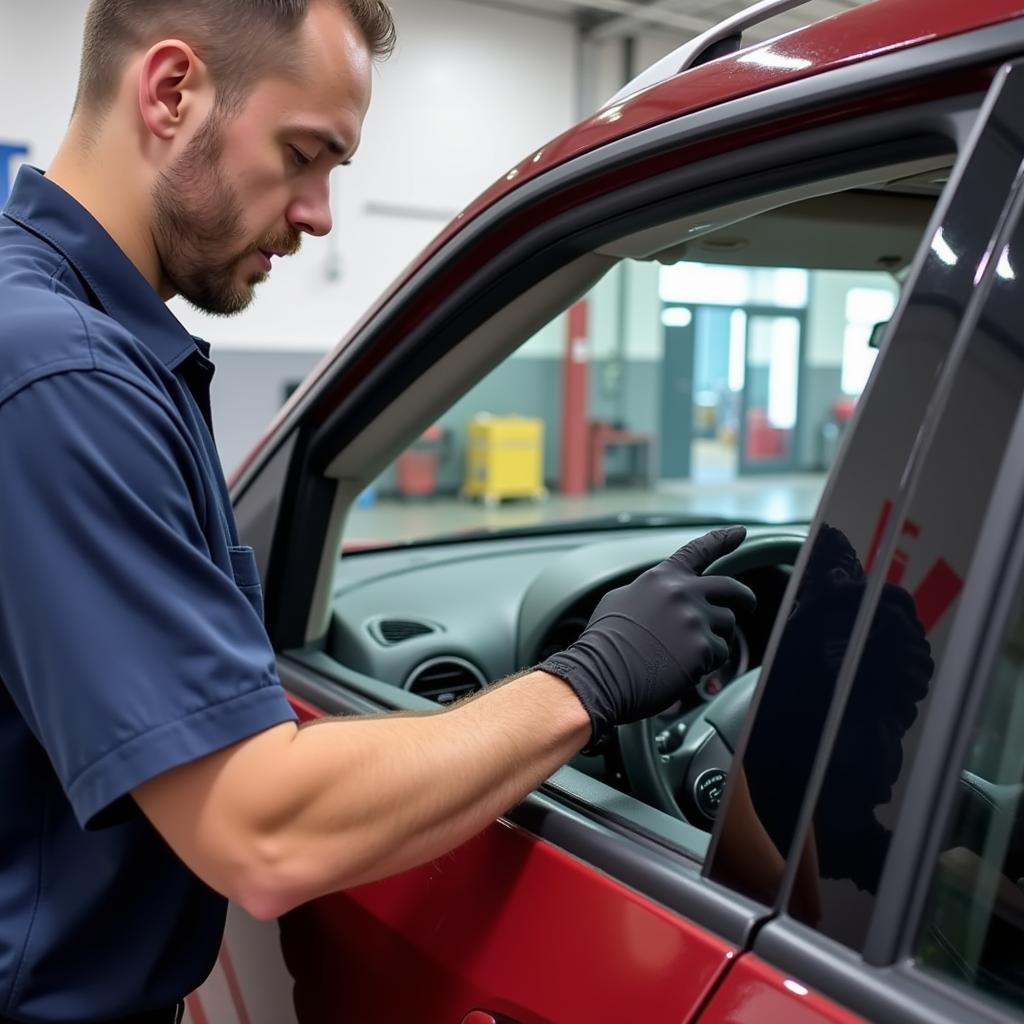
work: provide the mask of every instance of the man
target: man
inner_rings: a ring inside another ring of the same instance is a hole
[[[736,610],[752,606],[752,594],[733,580],[701,576],[710,563],[741,543],[742,528],[710,533],[602,602],[581,641],[529,673],[442,713],[337,721],[299,730],[275,674],[274,657],[260,619],[259,583],[251,550],[240,546],[208,425],[209,351],[173,318],[164,302],[177,293],[207,311],[228,315],[245,307],[276,257],[295,252],[302,234],[330,231],[328,176],[356,150],[370,98],[372,59],[390,51],[395,30],[383,0],[93,0],[88,13],[79,96],[67,136],[46,175],[23,168],[0,222],[0,604],[0,770],[6,786],[0,813],[0,1015],[22,1022],[170,1021],[213,966],[228,898],[266,919],[322,894],[394,873],[438,856],[479,832],[587,744],[600,745],[614,725],[658,712],[725,658]]]

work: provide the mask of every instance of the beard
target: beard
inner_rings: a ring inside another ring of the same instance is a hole
[[[245,310],[253,300],[255,286],[265,280],[268,274],[258,271],[239,281],[238,265],[260,250],[293,253],[299,251],[300,237],[297,232],[267,235],[248,247],[240,247],[244,234],[243,208],[239,198],[225,178],[222,168],[223,138],[223,116],[214,111],[201,126],[179,159],[159,176],[153,190],[153,232],[164,275],[176,292],[196,308],[213,315],[230,316]]]

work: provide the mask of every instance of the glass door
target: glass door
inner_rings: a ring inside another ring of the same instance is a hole
[[[741,411],[739,426],[739,473],[744,474],[793,471],[797,465],[797,427],[800,387],[801,345],[804,332],[804,316],[802,311],[760,310],[748,307],[745,311],[745,351]]]

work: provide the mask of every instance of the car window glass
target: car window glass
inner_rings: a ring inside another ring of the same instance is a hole
[[[575,641],[604,591],[630,575],[579,592],[526,643],[517,615],[526,590],[576,545],[604,543],[603,567],[613,567],[622,550],[611,533],[621,531],[624,544],[650,532],[650,563],[672,552],[680,530],[702,531],[722,521],[775,525],[809,522],[848,424],[878,356],[878,339],[898,303],[905,274],[949,173],[947,167],[916,176],[915,181],[813,199],[806,208],[769,211],[764,224],[731,225],[726,245],[713,235],[667,262],[622,260],[573,306],[553,319],[446,410],[364,492],[347,519],[328,653],[343,665],[446,704]],[[645,801],[709,830],[718,810],[711,787],[718,763],[672,778],[667,798],[655,762],[674,753],[685,732],[724,689],[760,665],[790,577],[788,564],[756,569],[744,578],[760,598],[758,610],[740,625],[728,664],[653,724],[638,753],[622,738],[598,758],[576,757],[573,765]],[[807,258],[773,266],[773,240],[785,229],[807,240]],[[907,430],[877,456],[896,475],[914,435]],[[489,544],[485,557],[462,545],[446,556],[439,543],[468,540]],[[548,536],[564,539],[564,547],[532,547]],[[747,706],[738,701],[732,717],[739,728]],[[924,405],[929,386],[921,382],[913,399]],[[427,572],[446,558],[456,568]],[[944,354],[924,347],[936,366]],[[417,565],[417,579],[401,569]]]
[[[1021,388],[1020,362],[1001,325],[981,324],[971,341],[968,358],[948,395],[939,387],[966,308],[980,283],[985,254],[1000,222],[1020,164],[1017,130],[1004,122],[1014,114],[1012,104],[996,106],[988,127],[951,177],[935,228],[863,401],[855,431],[820,506],[810,537],[812,547],[765,679],[742,759],[743,776],[728,804],[709,871],[712,876],[770,905],[778,898],[782,874],[756,871],[736,838],[761,828],[795,875],[788,908],[794,916],[855,947],[864,937],[899,800],[898,781],[913,755],[914,725],[943,645]],[[843,718],[807,843],[794,844],[805,793],[838,684]],[[946,407],[947,413],[908,507],[929,425]],[[869,613],[860,606],[865,593],[871,595],[870,630],[858,625]],[[848,702],[845,681],[862,658]]]
[[[1024,599],[1019,597],[987,692],[964,769],[941,854],[934,868],[929,899],[917,943],[916,962],[921,967],[1024,1008],[1024,826],[1022,798],[1024,791]]]
[[[928,705],[934,664],[941,663],[949,639],[952,616],[1024,390],[1024,351],[1018,339],[1024,306],[1012,266],[1024,257],[1024,236],[1019,235],[999,255],[991,293],[960,364],[911,501],[900,524],[899,537],[863,649],[814,817],[814,840],[821,878],[822,907],[817,926],[833,937],[855,946],[863,937]]]

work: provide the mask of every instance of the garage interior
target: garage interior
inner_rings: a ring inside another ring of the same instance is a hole
[[[891,271],[812,267],[794,225],[765,223],[759,239],[715,235],[654,260],[623,259],[580,304],[555,319],[451,409],[364,491],[345,533],[355,544],[378,544],[474,529],[525,527],[612,514],[709,515],[776,522],[808,519],[873,360],[872,334],[892,313],[900,283]],[[401,42],[393,59],[375,72],[375,97],[359,154],[333,181],[334,232],[325,239],[306,239],[302,253],[278,266],[249,311],[228,321],[208,317],[175,300],[171,306],[190,330],[211,342],[217,369],[213,398],[217,444],[229,477],[296,386],[349,331],[437,231],[519,159],[597,109],[636,74],[695,35],[745,6],[735,0],[395,0]],[[73,95],[86,0],[44,0],[34,5],[5,4],[0,56],[12,81],[32,74],[32,55],[45,47],[53,73],[42,88],[0,105],[0,197],[24,161],[44,168],[56,148]],[[744,39],[752,44],[854,6],[858,0],[815,0],[752,29]],[[503,457],[510,443],[531,449],[525,465]],[[783,236],[794,238],[791,268],[776,250]],[[581,374],[567,407],[565,374]],[[584,428],[567,434],[570,419]]]

